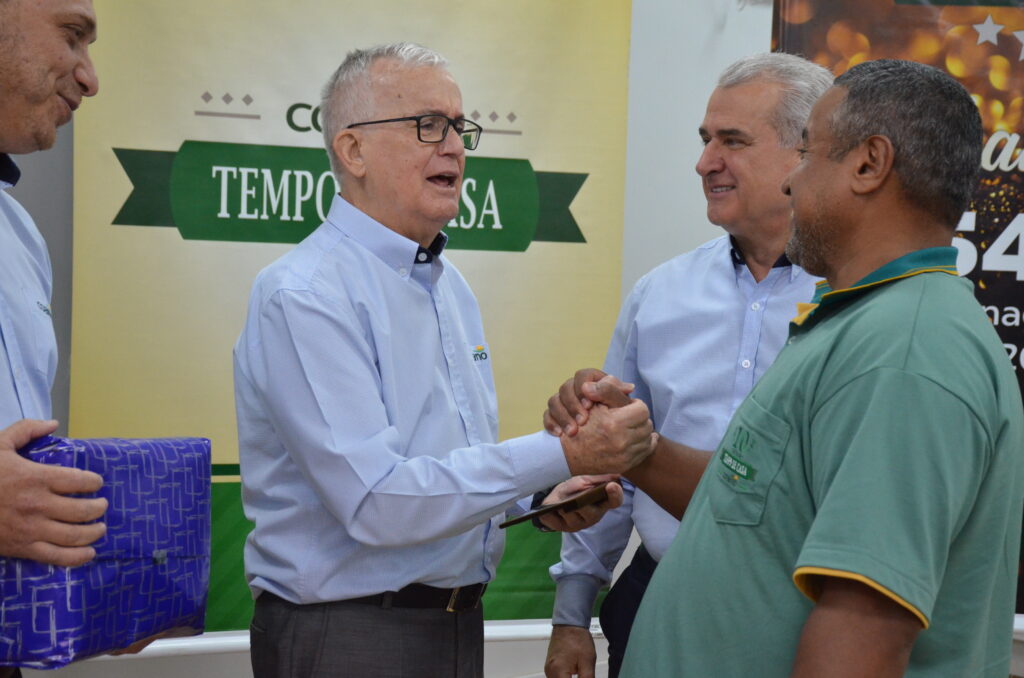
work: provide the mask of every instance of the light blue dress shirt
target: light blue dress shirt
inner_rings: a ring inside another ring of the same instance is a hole
[[[497,443],[497,407],[488,348],[475,298],[457,269],[442,255],[426,263],[416,263],[418,244],[391,231],[336,195],[326,222],[286,255],[261,272],[254,283],[246,325],[235,347],[235,388],[245,514],[256,523],[245,547],[246,573],[254,595],[266,590],[295,603],[333,601],[396,590],[415,582],[446,588],[492,580],[505,540],[497,524],[517,500],[569,477],[559,440],[542,432]]]
[[[9,156],[0,153],[0,340],[4,349],[0,352],[0,429],[22,418],[49,419],[51,415],[51,392],[57,365],[57,347],[52,323],[50,305],[52,285],[52,270],[46,244],[28,213],[6,191],[20,178],[20,173]]]
[[[745,264],[735,258],[728,236],[722,236],[659,266],[638,281],[621,310],[603,370],[637,386],[633,395],[648,404],[656,430],[666,437],[698,449],[715,450],[735,409],[772,363],[786,341],[789,320],[796,315],[796,303],[811,301],[816,279],[796,266],[776,266],[758,283]],[[635,526],[644,546],[655,560],[660,560],[675,535],[680,523],[627,481],[623,506],[609,513],[593,528],[564,536],[560,562],[549,568],[557,586],[553,623],[588,626],[598,590],[607,584]]]

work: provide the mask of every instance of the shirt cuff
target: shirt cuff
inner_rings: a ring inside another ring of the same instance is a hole
[[[557,581],[555,602],[552,617],[552,624],[568,625],[589,628],[592,620],[593,607],[602,583],[599,579],[590,575],[579,574],[562,577]]]
[[[551,435],[544,430],[533,434],[506,440],[519,492],[522,495],[530,495],[563,481],[571,476],[559,438]]]

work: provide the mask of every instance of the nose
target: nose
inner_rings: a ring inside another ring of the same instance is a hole
[[[722,162],[721,155],[714,140],[712,140],[706,143],[695,167],[696,172],[701,176],[705,177],[714,172],[722,169]]]
[[[98,77],[93,63],[86,49],[79,63],[76,67],[74,72],[74,76],[84,96],[90,97],[95,95],[98,91]]]
[[[439,146],[439,153],[443,155],[451,155],[460,156],[465,154],[465,149],[461,134],[460,136],[453,127],[449,126],[446,134]]]

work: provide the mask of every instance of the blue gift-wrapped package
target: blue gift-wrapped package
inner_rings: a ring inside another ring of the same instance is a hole
[[[199,634],[203,630],[210,561],[210,441],[200,438],[132,439],[71,439],[46,436],[32,442],[19,452],[33,461],[90,470],[104,477],[104,487],[96,494],[108,500],[106,535],[94,544],[97,556],[87,564],[73,568],[50,566],[23,559],[0,558],[0,584],[3,596],[0,606],[0,664],[36,668],[56,668],[89,656],[123,648],[136,641],[165,631],[177,635]]]

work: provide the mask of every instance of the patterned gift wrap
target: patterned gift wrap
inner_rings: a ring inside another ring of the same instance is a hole
[[[104,486],[97,495],[108,499],[107,534],[95,544],[97,558],[82,566],[71,568],[49,566],[26,560],[0,558],[0,664],[36,668],[58,668],[76,660],[125,647],[138,640],[173,629],[173,636],[202,633],[209,580],[210,546],[210,440],[198,438],[134,439],[69,439],[46,436],[31,443],[19,452],[33,461],[91,470],[104,477]]]

